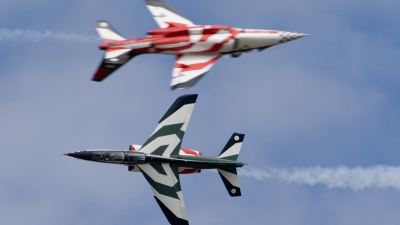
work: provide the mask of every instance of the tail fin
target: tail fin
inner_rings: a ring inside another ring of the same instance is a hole
[[[123,36],[118,33],[107,21],[96,21],[95,23],[96,25],[96,29],[101,38],[103,39],[105,43],[109,43],[109,42],[126,40]]]
[[[179,153],[183,137],[185,133],[197,98],[197,94],[190,95],[184,95],[178,98],[172,105],[159,122],[159,124],[149,139],[145,143],[139,151],[149,154],[156,155],[164,156],[179,155]]]
[[[241,196],[241,192],[237,174],[237,172],[236,168],[231,168],[227,169],[223,168],[225,169],[217,169],[220,176],[230,196],[234,197]]]
[[[229,140],[218,157],[220,159],[224,159],[229,160],[236,161],[240,152],[243,140],[245,135],[243,134],[238,133],[234,133]]]

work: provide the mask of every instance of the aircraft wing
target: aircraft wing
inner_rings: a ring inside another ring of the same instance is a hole
[[[183,197],[180,184],[179,176],[178,167],[167,163],[159,163],[157,164],[139,164],[138,166],[146,179],[149,183],[153,191],[156,200],[169,222],[173,225],[189,225],[187,216]]]
[[[178,89],[184,89],[192,87],[195,83],[199,81],[202,77],[204,75],[209,71],[214,64],[221,56],[221,54],[183,54],[181,55],[177,55],[172,75],[171,86],[173,90]]]
[[[140,54],[134,53],[129,49],[119,49],[115,50],[107,50],[102,61],[92,79],[93,81],[97,81],[100,82],[131,59],[132,58]]]
[[[191,21],[189,20],[179,12],[173,8],[167,3],[162,1],[156,0],[145,0],[146,2],[147,7],[153,16],[158,25],[162,28],[172,27],[183,26],[191,26],[196,25]]]
[[[184,95],[176,99],[169,109],[160,120],[158,125],[150,137],[143,145],[138,151],[143,152],[150,155],[156,155],[168,157],[175,156],[179,155],[180,150],[182,141],[188,125],[197,98],[197,94],[190,95]]]

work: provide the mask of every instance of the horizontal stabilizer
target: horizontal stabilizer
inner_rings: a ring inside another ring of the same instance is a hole
[[[241,196],[241,192],[237,174],[237,172],[236,168],[231,168],[233,169],[218,169],[218,172],[230,196],[234,197]]]
[[[131,59],[139,54],[133,52],[129,50],[127,53],[124,49],[120,55],[114,53],[110,59],[110,53],[106,52],[103,59],[100,64],[95,74],[94,75],[92,80],[100,82]]]

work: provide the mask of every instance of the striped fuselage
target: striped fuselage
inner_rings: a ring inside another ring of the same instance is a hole
[[[99,48],[105,50],[110,53],[114,51],[125,49],[131,49],[136,53],[183,54],[193,53],[198,54],[202,54],[219,53],[223,54],[235,52],[246,51],[254,49],[262,49],[302,37],[302,35],[297,33],[286,32],[270,30],[261,30],[233,28],[226,26],[205,26],[182,27],[174,27],[155,29],[148,32],[149,36],[141,38],[136,38],[119,41],[109,41],[99,46]]]

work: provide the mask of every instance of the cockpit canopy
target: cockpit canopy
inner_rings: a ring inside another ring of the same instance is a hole
[[[110,163],[122,163],[122,162],[124,159],[125,158],[123,153],[121,152],[105,152],[104,155],[104,161]]]
[[[96,161],[112,163],[122,163],[125,157],[123,153],[118,151],[108,151],[104,152],[100,151],[95,151],[97,152],[92,152],[92,160]]]
[[[129,152],[128,155],[128,163],[131,164],[141,164],[145,162],[145,155],[143,153],[139,152]]]
[[[93,151],[92,154],[92,160],[100,162],[124,164],[141,164],[145,162],[145,154],[141,152],[131,151]]]

